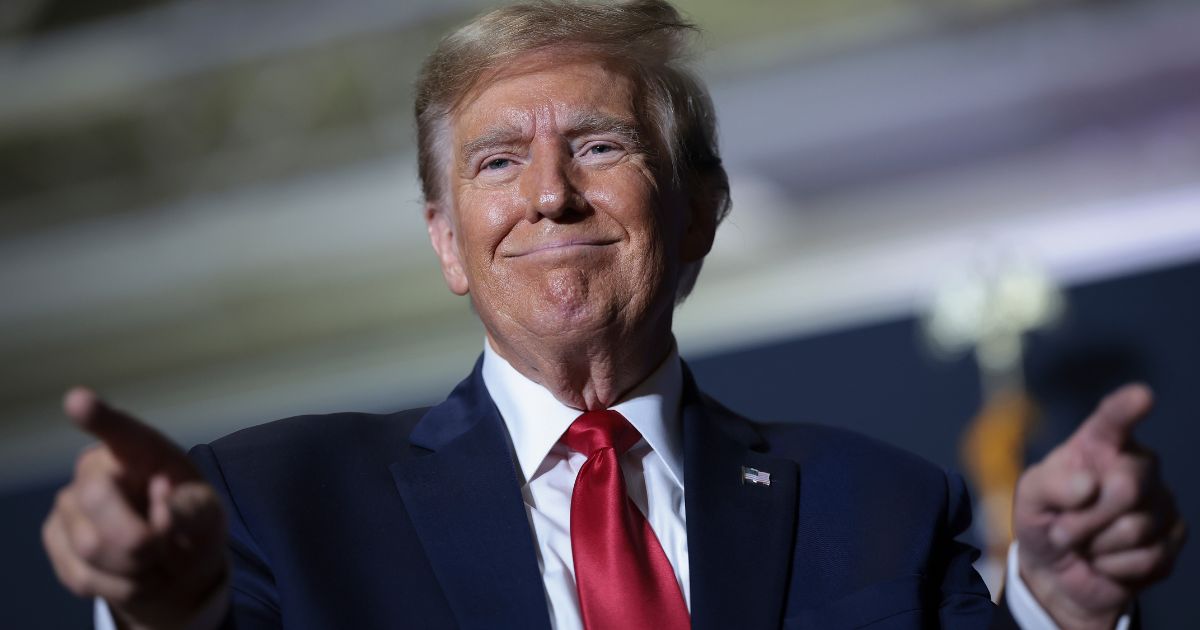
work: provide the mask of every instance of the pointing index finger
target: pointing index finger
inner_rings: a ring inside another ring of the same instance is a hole
[[[148,476],[160,470],[176,476],[185,469],[179,466],[178,460],[185,457],[180,449],[166,437],[150,426],[108,405],[91,390],[83,387],[75,387],[68,391],[63,400],[64,411],[78,427],[102,441],[119,461],[132,472],[140,476]]]
[[[1130,440],[1134,428],[1149,412],[1153,404],[1153,394],[1149,387],[1141,383],[1132,383],[1121,387],[1104,398],[1096,410],[1076,431],[1077,436],[1090,441],[1108,445],[1116,449],[1123,449]]]

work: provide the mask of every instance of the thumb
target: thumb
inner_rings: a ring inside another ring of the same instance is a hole
[[[162,541],[165,551],[163,568],[168,575],[190,575],[202,578],[223,574],[227,561],[221,551],[224,545],[225,531],[224,513],[219,499],[209,484],[197,481],[173,484],[163,475],[157,475],[151,479],[149,487],[149,520],[152,528]]]
[[[1067,510],[1076,510],[1085,507],[1095,499],[1099,490],[1099,480],[1082,465],[1078,457],[1063,447],[1059,447],[1040,462],[1028,468],[1020,478],[1014,500],[1017,516],[1033,517],[1037,522],[1046,522],[1042,515],[1052,515]],[[1027,523],[1016,523],[1023,526]]]
[[[224,518],[220,500],[209,484],[198,482],[186,482],[171,485],[163,476],[156,476],[151,482],[149,492],[151,505],[150,518],[152,526],[157,532],[169,535],[176,545],[188,547],[201,546],[210,542],[211,538],[221,532]]]
[[[67,392],[63,400],[63,409],[77,426],[102,441],[126,470],[138,478],[147,479],[157,473],[167,473],[173,480],[197,478],[194,471],[182,450],[169,439],[152,427],[123,412],[111,407],[91,390],[84,387],[75,387]]]
[[[1079,439],[1112,447],[1117,450],[1123,449],[1130,441],[1134,428],[1149,412],[1153,405],[1153,394],[1149,387],[1141,383],[1132,383],[1123,386],[1104,398],[1096,409],[1075,432],[1072,439]]]

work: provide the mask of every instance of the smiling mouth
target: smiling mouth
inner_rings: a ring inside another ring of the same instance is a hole
[[[581,253],[614,244],[617,240],[593,239],[574,239],[570,240],[553,242],[539,244],[526,250],[522,250],[516,253],[504,254],[505,258],[514,258],[542,254],[562,254]]]

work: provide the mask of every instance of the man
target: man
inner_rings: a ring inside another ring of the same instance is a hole
[[[1025,475],[1018,493],[1009,593],[998,615],[971,564],[975,551],[955,541],[970,522],[962,481],[922,461],[857,435],[818,426],[761,424],[742,418],[697,391],[670,336],[673,307],[688,292],[728,205],[728,184],[716,149],[714,111],[701,84],[678,65],[689,26],[662,0],[623,4],[530,4],[495,10],[447,37],[424,66],[417,97],[420,166],[430,238],[450,290],[470,297],[486,329],[485,353],[471,375],[438,407],[379,416],[359,414],[296,418],[249,429],[192,450],[191,460],[153,430],[77,388],[65,398],[66,413],[102,443],[79,458],[75,480],[61,492],[44,528],[45,545],[61,581],[75,593],[104,600],[120,626],[132,628],[363,628],[378,627],[559,628],[980,627],[1014,620],[1025,627],[1114,628],[1141,587],[1167,574],[1185,531],[1149,455],[1133,444],[1129,431],[1151,405],[1146,388],[1132,385],[1109,397],[1070,440]]]

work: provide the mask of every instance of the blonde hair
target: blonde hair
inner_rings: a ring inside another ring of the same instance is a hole
[[[728,179],[718,153],[715,110],[704,84],[686,67],[689,38],[698,30],[664,0],[635,0],[617,3],[546,0],[513,5],[488,12],[445,37],[423,64],[416,87],[415,111],[417,128],[419,174],[424,198],[431,202],[442,202],[449,169],[450,150],[447,145],[450,116],[482,79],[521,56],[562,46],[615,62],[630,70],[640,101],[638,109],[660,155],[659,175],[665,175],[706,213],[715,227],[731,209]],[[690,292],[700,268],[699,261],[682,270],[676,297],[679,302]]]

